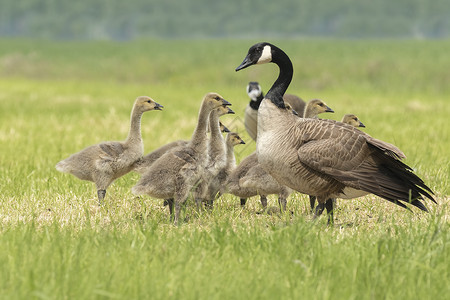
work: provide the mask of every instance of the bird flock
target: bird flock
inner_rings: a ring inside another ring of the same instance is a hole
[[[279,211],[286,211],[287,200],[293,190],[310,196],[311,211],[317,218],[326,208],[329,223],[333,222],[333,210],[337,198],[349,199],[372,194],[405,208],[408,203],[424,211],[429,211],[422,201],[427,198],[435,203],[432,190],[402,161],[406,156],[394,145],[374,138],[358,129],[365,126],[356,115],[348,114],[339,121],[320,119],[319,114],[335,112],[321,99],[314,99],[306,103],[299,97],[285,93],[291,82],[293,74],[293,65],[287,54],[273,44],[262,42],[251,46],[236,72],[257,64],[274,63],[279,67],[278,77],[265,96],[258,82],[248,82],[247,91],[250,101],[245,110],[244,124],[249,135],[256,143],[256,151],[245,158],[237,166],[233,147],[245,143],[237,133],[229,131],[219,120],[221,116],[234,113],[229,102],[217,93],[207,93],[201,102],[196,126],[190,140],[176,140],[144,155],[141,131],[141,119],[144,112],[155,110],[162,110],[163,106],[146,96],[136,98],[132,109],[129,134],[124,142],[103,142],[86,148],[57,163],[56,170],[72,174],[80,179],[95,182],[99,204],[103,204],[107,188],[118,178],[132,171],[139,173],[141,177],[131,190],[134,195],[145,195],[162,200],[169,207],[170,217],[176,225],[179,221],[181,209],[188,199],[193,199],[199,209],[213,209],[215,199],[226,193],[237,196],[243,208],[248,197],[259,196],[263,209],[267,209],[267,196],[273,194],[278,195]]]

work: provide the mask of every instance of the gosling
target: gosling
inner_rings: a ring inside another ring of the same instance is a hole
[[[162,110],[163,106],[157,103],[148,96],[140,96],[135,101],[131,114],[131,123],[129,133],[127,139],[122,142],[104,142],[90,146],[72,155],[56,164],[56,169],[61,172],[72,174],[82,180],[93,181],[96,185],[99,205],[101,205],[106,194],[106,190],[113,181],[131,171],[134,163],[142,157],[143,153],[143,143],[141,133],[141,117],[144,112],[154,110]]]

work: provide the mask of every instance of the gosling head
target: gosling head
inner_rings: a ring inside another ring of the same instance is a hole
[[[223,133],[227,133],[231,131],[223,124],[223,123],[219,121],[220,131]]]
[[[276,48],[275,46],[269,43],[265,42],[261,42],[251,46],[246,57],[245,57],[243,61],[235,70],[238,71],[248,67],[255,64],[262,64],[272,62],[273,57],[273,53]]]
[[[347,114],[343,116],[342,122],[351,125],[355,127],[365,127],[365,126],[359,119],[356,115],[352,114]]]
[[[211,110],[213,110],[220,107],[221,106],[229,106],[232,104],[226,100],[220,95],[216,93],[211,92],[211,93],[206,94],[203,101],[204,101],[204,104]]]
[[[256,102],[258,99],[262,94],[262,89],[258,82],[249,82],[246,89],[248,95],[251,100]]]
[[[218,113],[219,116],[222,116],[226,114],[235,114],[235,112],[230,108],[226,105],[222,105],[220,106],[216,109]]]
[[[286,102],[285,105],[286,110],[293,113],[294,115],[299,116],[299,113],[298,115],[297,111],[294,110],[290,104]]]
[[[147,96],[140,96],[136,99],[135,104],[135,108],[141,111],[142,112],[144,112],[152,110],[162,110],[163,106],[156,102],[151,98]]]
[[[307,111],[309,116],[312,116],[310,115],[316,116],[319,114],[327,112],[334,113],[334,110],[327,106],[326,103],[319,99],[314,99],[310,101],[309,101],[305,110],[305,114]]]
[[[226,140],[227,144],[229,144],[233,145],[233,147],[240,144],[245,144],[245,143],[240,137],[237,133],[233,132],[231,132],[227,134],[227,136]]]

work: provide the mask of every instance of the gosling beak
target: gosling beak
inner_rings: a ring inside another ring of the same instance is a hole
[[[231,114],[235,114],[235,113],[232,109],[228,107],[228,112],[226,113]]]
[[[299,116],[298,112],[292,109],[292,113],[297,116]]]
[[[227,133],[231,132],[230,131],[227,127],[223,126],[223,132]]]
[[[252,65],[253,65],[253,63],[250,58],[248,54],[243,61],[235,70],[236,71],[238,71],[248,67]]]
[[[359,126],[357,127],[364,127],[365,128],[366,127],[360,120],[359,122]]]
[[[334,110],[327,106],[326,107],[325,113],[326,112],[334,113]]]
[[[222,105],[227,106],[231,106],[232,104],[226,100],[224,99],[222,99]]]
[[[162,110],[163,106],[158,103],[155,102],[155,105],[154,110]]]
[[[242,139],[240,143],[241,144],[245,144],[245,143]]]

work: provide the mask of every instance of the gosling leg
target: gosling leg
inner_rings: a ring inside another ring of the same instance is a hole
[[[103,203],[103,199],[104,199],[106,194],[106,190],[99,190],[97,191],[98,197],[99,206],[101,206]]]
[[[279,196],[278,201],[280,208],[282,211],[286,211],[286,208],[287,202],[286,198]]]
[[[165,199],[164,201],[164,205],[168,205],[169,207],[170,219],[171,221],[173,217],[174,207],[174,199],[172,198],[168,198],[170,199]]]
[[[266,196],[262,196],[261,194],[260,199],[263,209],[266,209],[267,207],[267,198]]]
[[[241,208],[244,208],[247,200],[246,198],[240,198],[240,202]]]

